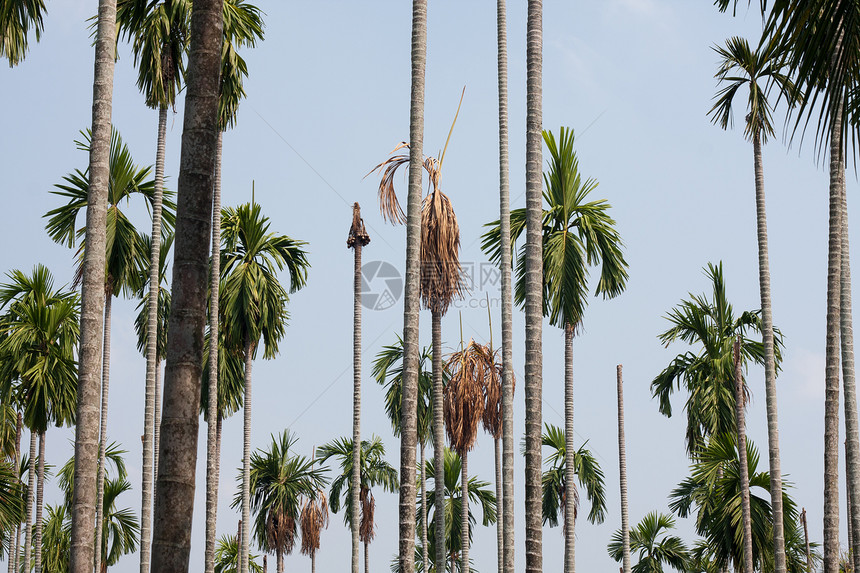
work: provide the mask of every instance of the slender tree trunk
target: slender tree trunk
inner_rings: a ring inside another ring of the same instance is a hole
[[[425,446],[422,441],[420,444],[420,462],[421,466],[420,470],[421,488],[422,534],[422,569],[425,573],[429,573],[429,566],[428,525],[427,521],[428,517],[427,506]]]
[[[32,534],[33,512],[34,499],[36,480],[37,434],[31,428],[30,433],[30,452],[28,474],[28,486],[26,502],[23,566],[25,572],[29,572],[31,564]]]
[[[15,446],[15,459],[14,466],[16,479],[20,479],[20,460],[21,462],[20,448],[23,425],[23,417],[21,412],[17,412]],[[10,547],[9,568],[9,573],[18,573],[19,569],[18,566],[20,547],[20,537],[21,527],[19,522],[16,527],[14,546]]]
[[[565,342],[564,407],[565,435],[565,476],[564,547],[564,573],[573,573],[575,569],[575,519],[576,503],[574,493],[576,475],[575,462],[574,425],[573,380],[573,345],[574,331],[571,325],[565,324],[564,332]]]
[[[622,532],[622,564],[621,573],[631,573],[628,504],[627,470],[626,461],[626,449],[624,425],[623,386],[622,365],[617,365],[617,386],[618,408],[618,429],[620,488]]]
[[[276,552],[276,569],[277,573],[283,573],[284,561],[284,557],[282,552]]]
[[[154,398],[155,400],[154,409],[153,452],[153,475],[157,480],[158,470],[160,434],[161,420],[161,366],[159,363],[155,373]]]
[[[807,563],[807,573],[813,573],[814,569],[810,550],[807,520],[806,511],[804,507],[801,514],[801,521],[803,526],[805,543],[805,548]]]
[[[220,249],[221,205],[221,164],[223,132],[219,130],[217,140],[212,213],[212,238],[210,254],[211,265],[210,276],[209,325],[210,336],[209,343],[209,369],[207,415],[207,465],[205,573],[214,573],[219,474],[217,470],[217,427],[220,422],[218,411],[218,353],[219,323]]]
[[[444,499],[445,501],[444,458],[445,442],[444,431],[443,374],[441,328],[442,313],[434,309],[431,313],[432,321],[432,357],[433,401],[432,409],[433,413],[434,459],[434,475],[435,497],[437,508],[434,512],[435,524],[436,553],[434,563],[446,563]],[[443,500],[441,506],[439,500]]]
[[[167,106],[161,105],[159,111],[152,224],[152,234],[149,275],[148,313],[146,361],[145,400],[142,474],[141,536],[140,541],[140,573],[149,573],[151,554],[152,487],[153,481],[153,453],[155,385],[155,374],[158,367],[157,347],[158,315],[158,297],[160,289],[160,264],[161,224],[167,113]]]
[[[156,487],[152,570],[162,573],[187,572],[189,565],[199,426],[200,392],[209,257],[214,169],[217,143],[223,8],[222,0],[195,0],[191,15],[190,46],[178,193],[172,290],[173,298],[169,324],[164,389],[164,401],[158,481]]]
[[[96,571],[100,571],[101,552],[103,529],[100,525],[103,521],[104,506],[103,508],[105,474],[107,431],[107,418],[109,390],[110,356],[111,316],[113,292],[112,280],[105,286],[104,331],[102,370],[101,417],[99,435],[99,454],[97,480],[96,519],[96,526],[94,546],[94,562]]]
[[[369,550],[369,545],[367,541],[365,541],[364,544],[364,565],[365,573],[369,573],[369,555],[368,548]]]
[[[847,196],[845,190],[845,177],[844,168],[840,173],[840,192],[842,203],[840,297],[840,331],[846,436],[845,444],[846,456],[847,492],[850,503],[848,507],[849,543],[853,560],[854,571],[860,571],[860,512],[855,501],[860,490],[860,434],[858,434],[858,417],[854,360],[853,325],[848,225]]]
[[[839,339],[842,207],[841,203],[840,178],[843,171],[841,130],[842,120],[841,106],[833,118],[830,145],[830,192],[827,299],[825,366],[825,428],[824,451],[824,573],[838,573],[839,565],[839,498],[838,494],[839,374]]]
[[[736,411],[737,433],[737,443],[739,458],[739,464],[741,484],[741,496],[743,536],[744,573],[750,573],[754,572],[750,499],[749,470],[746,445],[743,381],[742,363],[740,354],[741,350],[741,336],[739,335],[734,344],[734,387]]]
[[[461,494],[462,498],[461,509],[461,573],[469,573],[469,547],[470,543],[469,534],[469,521],[468,517],[469,511],[468,465],[468,451],[464,451],[461,457]]]
[[[237,559],[236,572],[239,573],[242,569],[242,554],[241,550],[242,544],[242,534],[243,530],[242,521],[241,518],[238,523],[237,536]],[[264,553],[264,566],[267,570],[266,556]]]
[[[500,439],[494,437],[495,480],[497,503],[497,521],[496,525],[497,533],[497,565],[498,573],[502,573],[504,565],[503,553],[504,547],[503,513],[502,472],[501,462]]]
[[[502,474],[501,518],[503,533],[503,542],[499,549],[502,556],[502,572],[514,573],[514,512],[513,507],[514,453],[513,402],[512,299],[511,254],[508,248],[501,249],[502,337]],[[500,221],[501,244],[507,247],[510,243],[510,203],[509,180],[508,135],[506,0],[497,0],[498,85],[499,109]]]
[[[543,276],[542,251],[542,0],[528,0],[527,39],[527,75],[526,176],[526,295],[525,386],[526,400],[525,511],[526,533],[526,573],[540,573],[542,569],[542,530],[541,507],[542,495],[541,472],[542,396],[542,331],[543,307],[542,294]]]
[[[766,213],[761,138],[757,132],[753,137],[754,155],[756,204],[760,292],[762,315],[762,330],[765,364],[765,386],[768,432],[768,444],[771,500],[773,520],[773,537],[775,561],[775,573],[786,573],[783,516],[782,481],[779,452],[779,440],[777,398],[775,381],[776,377],[771,296]]]
[[[353,352],[354,374],[353,417],[353,447],[352,456],[353,460],[351,480],[351,509],[352,573],[358,573],[360,565],[359,551],[360,547],[359,531],[360,521],[360,491],[361,483],[360,476],[361,464],[360,460],[361,444],[360,422],[361,416],[361,321],[362,317],[361,306],[361,264],[362,242],[358,240],[353,243],[354,257],[354,313]]]
[[[100,379],[99,367],[102,350],[102,319],[106,257],[106,217],[108,197],[112,97],[116,38],[116,0],[99,0],[95,50],[89,177],[81,298],[81,321],[78,363],[78,394],[76,414],[74,487],[71,516],[72,524],[69,569],[69,573],[93,573],[94,522],[95,522]]]
[[[250,529],[250,467],[251,445],[251,391],[252,357],[255,346],[246,332],[244,348],[245,368],[244,397],[243,401],[244,411],[244,425],[242,487],[242,521],[243,525],[242,534],[242,570],[238,573],[248,573],[249,567]]]
[[[312,569],[311,573],[315,573],[315,553],[312,553],[311,556],[311,565]]]
[[[45,473],[45,432],[39,433],[39,454],[37,472],[36,509],[35,513],[34,536],[34,568],[36,573],[42,573],[42,537],[43,529],[42,524],[44,483]]]
[[[404,342],[402,404],[399,516],[399,550],[400,572],[405,573],[414,573],[415,505],[415,457],[417,442],[417,411],[419,344],[419,303],[421,210],[424,119],[424,86],[426,55],[427,0],[413,0],[413,10],[411,52],[410,159],[407,210],[406,270],[404,296]]]

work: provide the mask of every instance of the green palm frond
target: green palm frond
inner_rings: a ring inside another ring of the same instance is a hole
[[[117,442],[110,442],[105,451],[105,458],[108,463],[106,466],[109,470],[112,466],[112,471],[106,470],[105,476],[106,482],[110,479],[114,481],[121,482],[127,479],[128,474],[123,456],[128,451],[121,449]],[[75,460],[73,456],[61,467],[58,473],[58,480],[57,485],[64,494],[64,501],[66,512],[71,512],[72,504],[72,497],[74,489],[74,466]]]
[[[230,536],[223,536],[218,539],[215,555],[215,573],[238,573],[238,559],[239,550],[236,535]],[[263,573],[263,568],[258,562],[259,556],[250,554],[248,560],[249,570],[255,573]]]
[[[218,352],[218,385],[217,409],[220,417],[226,419],[242,408],[245,388],[244,363],[241,350],[229,347],[224,339],[224,332],[222,328],[221,331]],[[209,364],[209,342],[210,332],[207,328],[204,338],[203,359],[203,369],[201,391],[201,410],[204,420],[208,422]]]
[[[24,59],[29,47],[29,40],[31,29],[37,42],[39,41],[44,27],[43,18],[46,11],[44,0],[7,0],[0,5],[0,58],[6,58],[10,67],[14,67]]]
[[[61,504],[56,506],[46,505],[46,515],[43,519],[42,544],[42,563],[44,573],[69,573],[69,560],[71,548],[71,518],[66,506]]]
[[[688,571],[691,557],[684,543],[679,537],[668,534],[669,530],[674,529],[676,521],[671,516],[655,512],[650,512],[629,533],[630,549],[631,553],[639,552],[638,563],[631,568],[636,573],[655,573],[662,572],[664,563],[672,568],[682,572]],[[613,535],[607,551],[613,559],[619,563],[622,559],[622,532],[618,529]]]
[[[116,507],[118,497],[125,492],[131,490],[131,484],[124,478],[110,479],[105,481],[102,544],[102,559],[106,566],[115,565],[122,556],[135,552],[139,544],[140,527],[134,512],[129,508],[120,509]]]
[[[243,84],[248,75],[247,63],[236,51],[242,47],[254,47],[257,41],[263,39],[264,33],[261,9],[242,0],[226,0],[223,7],[224,25],[224,39],[221,50],[221,65],[219,111],[219,126],[223,130],[234,126],[239,103],[246,95]]]

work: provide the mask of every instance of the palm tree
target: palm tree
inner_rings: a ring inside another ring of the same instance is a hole
[[[687,571],[690,560],[689,552],[681,538],[668,534],[669,530],[674,529],[675,522],[673,517],[654,511],[646,515],[643,519],[630,533],[630,545],[632,550],[640,552],[638,563],[631,569],[635,573],[663,573],[663,563],[681,572]],[[622,533],[620,529],[614,533],[608,548],[609,555],[618,562],[622,561]]]
[[[91,185],[87,197],[87,209],[83,261],[81,275],[81,322],[79,348],[78,396],[76,417],[75,444],[76,473],[79,477],[72,517],[72,537],[70,563],[70,573],[92,573],[95,556],[92,525],[99,505],[96,498],[98,478],[97,451],[99,447],[99,371],[103,324],[99,321],[104,309],[104,286],[107,237],[106,230],[110,180],[111,121],[113,78],[116,49],[116,0],[99,0],[96,37],[91,133],[92,137],[88,172]]]
[[[287,292],[277,279],[277,272],[286,269],[290,276],[290,292],[295,292],[305,285],[309,264],[307,260],[303,242],[269,232],[269,219],[263,215],[259,204],[251,203],[234,208],[224,208],[222,215],[222,275],[224,283],[220,296],[219,310],[224,318],[225,339],[228,346],[242,349],[241,355],[244,360],[245,385],[244,390],[244,437],[242,518],[244,533],[242,554],[246,553],[250,528],[250,474],[251,384],[252,362],[262,337],[264,348],[263,358],[272,359],[278,354],[278,344],[284,333],[287,316],[286,305],[289,299]]]
[[[557,426],[547,424],[542,437],[542,444],[552,449],[545,462],[551,467],[542,474],[542,522],[552,527],[558,526],[560,512],[565,528],[569,522],[564,517],[571,506],[577,514],[579,494],[574,484],[569,496],[567,487],[568,477],[567,464],[570,457],[566,455],[567,442],[565,432]],[[606,508],[604,475],[595,457],[583,444],[573,455],[573,472],[582,487],[585,487],[591,506],[588,517],[590,523],[602,523],[605,517]]]
[[[417,424],[417,436],[419,451],[421,503],[421,563],[423,568],[430,561],[429,554],[427,523],[425,446],[432,443],[433,436],[432,429],[433,382],[432,371],[428,369],[428,363],[432,363],[432,348],[423,347],[419,360],[419,372],[416,420]],[[384,346],[374,361],[372,374],[378,383],[386,387],[385,402],[386,413],[391,423],[394,436],[401,437],[401,409],[403,402],[402,398],[403,366],[403,340],[398,336],[394,345]],[[449,373],[443,369],[443,386],[448,385]]]
[[[626,448],[624,428],[623,384],[622,371],[622,364],[616,366],[617,372],[618,425],[619,459],[619,476],[621,507],[621,518],[622,522],[621,533],[621,556],[622,568],[621,573],[631,573],[630,554],[630,534],[628,512],[627,472],[626,463]]]
[[[739,90],[747,85],[749,90],[745,136],[753,142],[755,174],[755,187],[762,331],[764,352],[765,384],[768,424],[769,461],[773,482],[771,487],[774,516],[774,551],[777,556],[777,569],[783,572],[785,548],[782,534],[781,477],[779,454],[775,357],[771,297],[762,151],[762,146],[773,133],[771,105],[767,98],[768,90],[774,86],[794,104],[797,98],[793,82],[782,70],[786,55],[785,47],[775,40],[766,41],[754,53],[745,39],[733,36],[725,45],[714,48],[722,60],[716,77],[727,84],[715,97],[716,101],[709,113],[714,122],[726,130],[732,122],[732,103]]]
[[[5,3],[0,10],[0,56],[7,59],[10,67],[14,67],[25,58],[28,47],[28,38],[31,27],[38,43],[43,29],[43,14],[46,10],[43,0],[12,0]]]
[[[567,451],[573,454],[573,337],[582,324],[584,311],[588,301],[588,266],[601,265],[601,276],[594,294],[613,299],[625,289],[627,277],[627,265],[621,250],[622,242],[614,227],[615,222],[608,214],[609,204],[603,200],[587,202],[588,196],[598,186],[594,179],[582,180],[574,147],[574,136],[572,130],[561,128],[558,142],[551,132],[544,131],[544,138],[551,157],[550,167],[544,177],[546,188],[544,196],[549,208],[543,212],[543,283],[544,313],[553,325],[563,328],[565,333],[565,423],[568,440]],[[574,570],[574,513],[571,505],[566,512],[565,572]],[[483,249],[497,262],[503,250],[500,238],[500,223],[496,220],[484,236]],[[519,305],[526,301],[526,268],[523,264],[526,258],[524,245],[519,255],[515,298]],[[517,209],[511,215],[513,223],[510,246],[514,244],[525,229],[526,209]]]
[[[313,459],[293,453],[297,438],[286,430],[277,436],[272,435],[272,442],[268,450],[258,450],[251,456],[250,465],[251,506],[255,514],[253,535],[260,549],[267,553],[275,553],[277,560],[277,573],[283,573],[283,556],[292,552],[295,542],[301,507],[301,498],[315,499],[316,494],[326,481],[323,468],[316,468]],[[243,504],[244,491],[239,490],[232,504],[234,508]]]
[[[238,564],[238,544],[236,536],[222,536],[218,541],[215,557],[215,573],[238,573],[239,569]],[[248,554],[249,570],[255,573],[264,573],[264,568],[257,563],[257,556]]]
[[[698,352],[688,351],[677,356],[651,383],[652,396],[659,400],[659,411],[669,418],[672,414],[670,395],[683,386],[689,394],[685,406],[687,414],[686,444],[688,455],[695,457],[706,444],[709,437],[724,433],[735,434],[737,430],[734,393],[733,345],[736,335],[742,335],[741,360],[745,365],[750,361],[763,365],[764,351],[761,342],[746,336],[748,330],[753,334],[761,333],[760,311],[746,311],[736,318],[726,296],[721,262],[717,267],[710,263],[705,272],[712,285],[712,298],[702,295],[692,295],[670,311],[666,317],[672,326],[658,337],[665,346],[679,340],[691,345],[702,345]],[[778,370],[781,359],[782,336],[775,328],[775,365]],[[745,400],[749,392],[744,385]]]
[[[220,273],[220,256],[221,206],[221,175],[223,132],[235,124],[239,102],[245,95],[243,82],[248,73],[245,61],[238,55],[237,48],[245,46],[255,47],[257,40],[263,38],[263,24],[260,9],[242,0],[227,0],[223,5],[224,37],[221,47],[221,72],[219,90],[218,130],[212,212],[211,272],[210,276],[209,325],[210,332],[219,332],[219,314],[218,310]],[[220,462],[220,419],[216,413],[220,411],[215,398],[218,381],[215,366],[219,362],[217,339],[209,339],[210,376],[206,378],[213,398],[207,405],[207,420],[219,419],[215,424],[209,424],[207,434],[207,479],[205,573],[213,573],[215,564],[215,554],[218,484],[220,477],[217,469]]]
[[[384,459],[385,451],[384,446],[379,436],[374,436],[369,440],[362,441],[359,471],[360,483],[359,502],[361,506],[359,529],[360,539],[364,545],[365,555],[365,573],[369,573],[369,544],[375,536],[375,523],[374,519],[375,501],[371,488],[382,485],[384,491],[395,492],[399,486],[396,469]],[[325,444],[317,450],[317,459],[321,464],[334,457],[338,462],[341,472],[332,482],[329,494],[330,506],[333,513],[337,513],[342,506],[344,509],[344,524],[351,528],[355,527],[352,521],[357,514],[353,505],[354,501],[352,476],[354,472],[353,443],[345,436]]]
[[[444,557],[442,561],[434,559],[432,563],[433,571],[441,573],[446,570],[445,561],[450,561],[451,571],[459,571],[463,563],[457,558],[461,553],[463,536],[461,528],[463,524],[455,516],[462,515],[464,489],[460,480],[462,474],[460,457],[452,450],[445,447],[445,452],[442,478],[437,481],[443,485],[442,496],[438,496],[435,488],[428,493],[428,507],[433,513],[431,519],[435,521],[439,508],[446,514],[445,523],[449,525],[443,534],[444,543],[438,542],[440,538],[435,530],[430,530],[429,541],[431,548],[431,555],[436,556],[440,546]],[[471,476],[467,488],[470,504],[481,508],[482,517],[481,522],[485,528],[497,522],[497,501],[489,483],[481,480],[476,476]],[[468,543],[470,543],[477,520],[474,514],[470,509],[468,516]],[[428,477],[436,482],[435,460],[428,460],[426,471]],[[443,503],[437,505],[437,499],[442,499]],[[428,573],[432,569],[424,568]]]
[[[352,495],[351,506],[353,513],[351,517],[352,531],[352,573],[358,573],[359,567],[359,528],[360,462],[360,448],[361,440],[360,429],[361,383],[361,262],[362,248],[370,242],[360,211],[360,205],[356,202],[353,206],[353,212],[352,221],[346,245],[354,251],[354,340],[353,359],[354,381],[353,412],[353,472],[350,490]]]
[[[107,227],[108,245],[104,283],[105,302],[104,313],[104,334],[102,364],[102,403],[101,410],[99,460],[96,521],[100,521],[101,499],[103,494],[104,456],[109,388],[111,313],[112,298],[121,294],[131,294],[141,289],[139,268],[146,265],[147,257],[144,244],[128,218],[119,208],[122,202],[128,203],[133,194],[140,193],[146,198],[150,207],[154,207],[158,201],[153,180],[148,180],[150,168],[140,168],[134,164],[130,151],[117,131],[113,131],[111,141],[110,162],[109,209],[107,215]],[[48,212],[45,216],[48,220],[46,227],[50,237],[56,242],[72,247],[76,237],[82,234],[75,226],[80,209],[87,205],[90,185],[88,173],[77,170],[72,174],[64,177],[65,183],[56,185],[59,190],[51,193],[69,199],[67,204]],[[162,224],[169,232],[175,221],[175,204],[169,199],[164,199],[165,211]],[[89,151],[91,144],[91,134],[85,133],[83,142],[77,142],[80,149]],[[82,276],[83,266],[78,266],[76,281]],[[96,530],[95,544],[100,544],[100,531]],[[98,568],[99,554],[94,557]]]
[[[23,422],[31,432],[27,495],[24,561],[29,567],[31,547],[35,547],[35,568],[41,572],[43,490],[45,473],[45,434],[50,423],[60,426],[74,424],[77,370],[75,359],[75,348],[79,333],[79,300],[75,293],[55,289],[50,271],[39,264],[29,276],[17,270],[8,273],[10,282],[0,286],[0,310],[8,309],[0,320],[0,356],[2,364],[0,378],[3,382],[0,392],[8,403],[19,403],[23,410]],[[34,521],[32,511],[34,492],[36,497],[35,528],[30,529]],[[39,442],[38,470],[36,466],[36,436]],[[19,382],[14,387],[10,384],[15,380]],[[35,536],[31,544],[31,532]]]

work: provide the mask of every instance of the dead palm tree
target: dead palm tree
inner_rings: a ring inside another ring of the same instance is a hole
[[[353,334],[354,384],[353,407],[353,459],[351,496],[352,494],[351,507],[353,513],[351,521],[352,545],[352,573],[358,573],[359,565],[359,525],[360,469],[360,446],[361,442],[360,427],[361,387],[361,320],[362,316],[361,305],[361,264],[362,248],[371,241],[361,217],[359,205],[356,201],[353,206],[353,212],[352,221],[347,241],[347,247],[353,249],[354,255],[354,325]]]
[[[317,490],[316,499],[310,498],[306,499],[301,511],[300,518],[301,540],[301,554],[310,555],[312,567],[311,572],[315,573],[315,555],[320,546],[320,538],[321,530],[328,527],[329,521],[329,514],[327,500],[324,490]]]

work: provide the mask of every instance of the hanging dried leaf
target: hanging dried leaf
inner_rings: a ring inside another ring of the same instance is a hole
[[[374,517],[375,509],[375,499],[370,489],[365,486],[361,486],[360,495],[361,519],[359,531],[359,538],[362,543],[368,543],[372,541],[376,534]]]
[[[462,296],[464,289],[462,270],[459,259],[460,236],[458,223],[449,198],[435,186],[433,190],[422,202],[420,257],[421,263],[420,291],[424,307],[434,312],[446,313],[450,304],[455,297]]]
[[[295,544],[296,528],[296,523],[294,518],[283,511],[277,510],[273,510],[268,513],[266,524],[267,545],[276,552],[279,548],[283,554],[290,554]]]
[[[485,365],[479,354],[478,345],[471,339],[464,350],[456,352],[450,356],[446,366],[450,374],[450,380],[444,391],[444,417],[448,436],[454,450],[461,456],[472,449],[477,439],[478,425],[482,418],[484,407],[484,399]]]
[[[303,506],[300,517],[300,522],[302,538],[301,553],[305,555],[313,556],[320,547],[320,538],[321,530],[328,527],[329,521],[329,513],[327,499],[323,491],[319,489],[315,500],[306,500]]]

